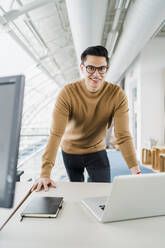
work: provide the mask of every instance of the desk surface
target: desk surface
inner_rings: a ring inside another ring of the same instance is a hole
[[[20,248],[18,247],[31,248],[47,248],[54,247],[61,248],[66,247],[77,248],[81,247],[85,248],[110,247],[116,248],[120,247],[125,248],[154,247],[165,248],[165,237],[164,233],[165,227],[165,217],[158,217],[110,223],[103,224],[98,222],[92,214],[81,204],[80,200],[86,197],[108,195],[110,188],[110,184],[106,183],[73,183],[64,182],[60,183],[57,183],[57,189],[50,188],[48,192],[41,191],[37,193],[33,192],[19,209],[0,233],[0,248]],[[29,218],[25,217],[21,223],[20,220],[20,214],[23,209],[34,196],[64,196],[64,202],[63,207],[58,216],[58,218],[49,219],[39,218]],[[31,184],[17,183],[16,192],[16,198],[15,202],[23,197],[31,186]],[[4,211],[0,210],[0,214]]]
[[[0,208],[0,228],[2,225],[7,219],[14,210],[15,208],[22,199],[23,197],[29,189],[30,185],[29,183],[22,185],[22,187],[20,187],[20,183],[17,183],[16,186],[16,194],[15,194],[13,207],[9,209],[4,208]]]

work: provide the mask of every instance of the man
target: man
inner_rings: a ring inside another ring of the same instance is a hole
[[[88,47],[82,54],[80,67],[85,79],[83,79],[66,85],[61,91],[56,102],[53,114],[53,121],[50,135],[45,152],[43,155],[43,160],[41,173],[39,181],[33,186],[32,190],[39,191],[43,185],[46,192],[48,189],[48,184],[56,188],[54,181],[50,179],[51,170],[54,165],[56,154],[61,141],[62,153],[65,167],[70,181],[84,182],[84,167],[87,171],[89,176],[89,180],[93,182],[110,182],[110,167],[105,147],[104,140],[106,136],[106,131],[110,126],[113,119],[114,122],[115,135],[117,139],[116,143],[119,145],[122,154],[133,175],[134,174],[140,173],[132,140],[129,130],[128,109],[127,99],[123,90],[119,86],[103,81],[109,68],[109,64],[108,51],[103,46],[96,46],[92,47]]]

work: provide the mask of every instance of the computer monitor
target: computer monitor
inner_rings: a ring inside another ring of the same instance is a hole
[[[18,154],[19,148],[19,143],[21,124],[22,113],[23,103],[24,90],[25,78],[23,75],[15,75],[17,76],[0,77],[0,207],[9,208],[13,206],[15,187],[16,175]]]

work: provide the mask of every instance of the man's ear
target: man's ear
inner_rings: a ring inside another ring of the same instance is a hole
[[[111,66],[107,66],[107,73],[109,71],[110,67]]]
[[[84,72],[84,67],[82,63],[81,62],[80,67],[81,71]]]

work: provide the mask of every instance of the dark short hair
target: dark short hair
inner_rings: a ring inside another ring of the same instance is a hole
[[[107,64],[108,65],[109,65],[109,61],[108,52],[106,48],[102,46],[90,46],[92,47],[88,47],[81,55],[81,61],[83,64],[86,59],[86,56],[89,55],[104,57],[106,58]]]

